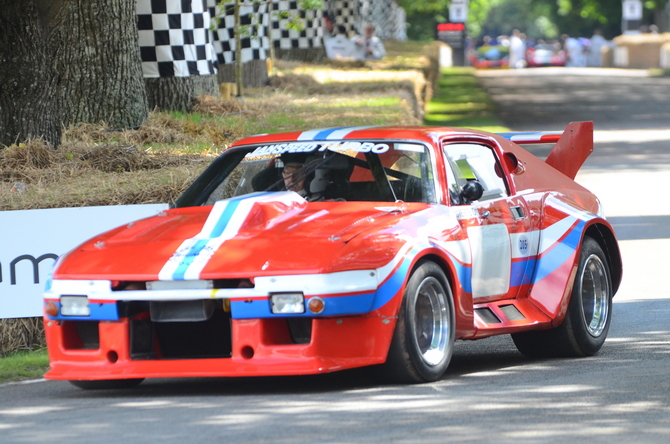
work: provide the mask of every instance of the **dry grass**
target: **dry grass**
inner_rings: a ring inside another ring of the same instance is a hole
[[[63,145],[60,150],[54,150],[41,140],[37,140],[8,147],[0,151],[0,210],[9,210],[151,203],[168,202],[177,198],[194,178],[210,163],[212,156],[162,151],[150,151],[122,142],[110,142],[99,145],[90,145],[80,142]]]
[[[44,329],[42,321],[42,318],[23,318],[21,319],[12,319],[0,320],[0,357],[8,355],[20,350],[33,350],[45,347]]]

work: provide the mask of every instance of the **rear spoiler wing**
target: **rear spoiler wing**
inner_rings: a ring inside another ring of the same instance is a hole
[[[586,159],[593,150],[593,133],[594,125],[592,121],[586,122],[573,122],[568,124],[564,131],[552,132],[520,132],[498,133],[498,135],[518,144],[532,144],[555,143],[545,162],[573,180]]]

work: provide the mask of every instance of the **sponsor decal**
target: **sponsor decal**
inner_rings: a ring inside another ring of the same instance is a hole
[[[288,153],[304,153],[329,151],[354,154],[371,152],[376,154],[380,154],[390,151],[390,146],[386,143],[365,142],[351,141],[339,141],[337,142],[323,142],[319,143],[311,142],[296,142],[271,144],[260,146],[245,156],[247,160],[262,158],[267,156]]]
[[[40,284],[40,273],[39,264],[46,259],[57,259],[58,255],[51,253],[46,253],[36,258],[32,255],[28,254],[24,254],[17,257],[10,261],[9,266],[9,271],[10,285],[17,285],[17,273],[16,269],[19,262],[26,261],[32,262],[33,280],[34,284]],[[0,283],[3,283],[2,263],[0,263]]]

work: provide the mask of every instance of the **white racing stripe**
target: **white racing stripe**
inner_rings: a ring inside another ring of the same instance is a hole
[[[200,233],[193,238],[185,240],[163,267],[159,273],[158,280],[182,280],[199,279],[200,274],[212,257],[224,242],[235,237],[243,226],[255,204],[266,202],[278,202],[290,207],[296,204],[305,203],[304,199],[294,192],[275,192],[271,193],[256,193],[240,199],[232,199],[216,202]]]
[[[328,128],[310,130],[302,133],[298,136],[297,140],[301,141],[322,140],[339,140],[345,137],[352,132],[355,131],[373,128],[373,126],[361,126],[357,127]]]

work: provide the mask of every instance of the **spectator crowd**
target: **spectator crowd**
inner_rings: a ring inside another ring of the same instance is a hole
[[[509,35],[501,35],[497,37],[485,36],[479,40],[471,41],[468,51],[471,64],[476,67],[507,67],[515,69],[534,66],[602,67],[602,52],[604,47],[612,46],[612,42],[606,40],[599,29],[595,29],[591,38],[579,37],[573,37],[565,33],[558,39],[533,39],[516,29]]]

